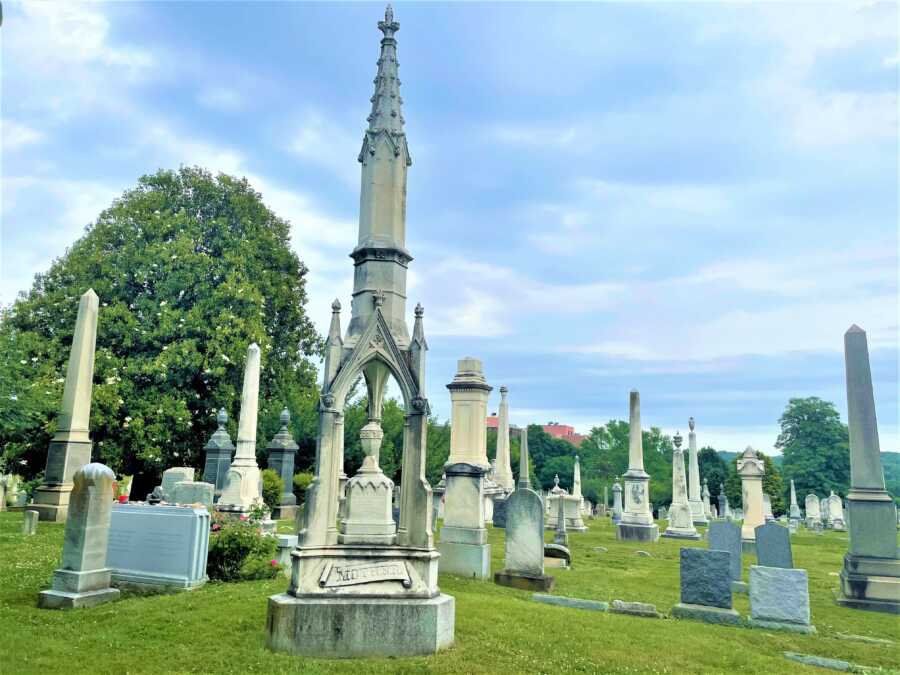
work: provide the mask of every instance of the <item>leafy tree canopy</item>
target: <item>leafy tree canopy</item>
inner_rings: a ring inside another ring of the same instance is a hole
[[[799,501],[810,493],[825,497],[832,491],[845,497],[850,485],[849,442],[848,429],[840,420],[839,414],[833,403],[815,397],[790,399],[779,421],[781,428],[775,447],[781,449],[783,455],[782,464],[787,492],[790,480],[794,479]]]
[[[294,430],[306,441],[300,455],[311,456],[314,445],[315,370],[308,358],[317,352],[321,342],[306,314],[306,268],[289,246],[289,225],[266,207],[260,195],[245,180],[185,167],[142,177],[137,186],[115,201],[68,251],[0,316],[0,446],[5,462],[27,477],[43,471],[48,442],[55,428],[79,297],[92,287],[100,299],[91,422],[94,457],[121,473],[158,474],[169,465],[201,465],[203,444],[215,428],[214,412],[221,406],[229,412],[229,431],[236,433],[243,369],[248,345],[256,341],[262,349],[258,452],[264,457],[265,440],[277,430],[279,410],[286,405],[292,410]]]

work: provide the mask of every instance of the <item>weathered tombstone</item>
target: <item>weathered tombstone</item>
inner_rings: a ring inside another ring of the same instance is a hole
[[[832,529],[842,531],[846,529],[845,526],[842,501],[840,496],[836,495],[832,490],[830,495],[827,499],[828,505],[828,510],[831,523]]]
[[[40,514],[40,519],[45,521],[62,522],[67,520],[67,511],[75,472],[90,462],[92,445],[89,435],[89,427],[99,300],[93,289],[89,289],[80,298],[67,372],[57,425],[57,429],[49,445],[43,484],[35,490],[34,507]]]
[[[769,495],[764,493],[763,496],[763,506],[764,518],[765,522],[769,522],[775,520],[771,505],[771,499]]]
[[[182,481],[174,484],[172,495],[170,501],[175,504],[201,504],[207,507],[212,507],[214,500],[214,484],[200,481]]]
[[[493,527],[502,529],[506,527],[507,501],[507,499],[499,499],[494,502],[492,518],[492,523]]]
[[[765,567],[793,568],[793,562],[789,530],[783,526],[774,522],[770,522],[755,528],[756,542],[756,549],[758,565]]]
[[[225,476],[230,466],[235,448],[226,428],[228,418],[225,408],[218,410],[217,419],[218,427],[204,447],[205,459],[203,481],[214,485],[214,499],[216,500],[220,497],[225,481]]]
[[[798,503],[794,481],[792,478],[790,484],[790,504],[789,511],[791,521],[798,521],[802,519],[802,514]]]
[[[806,519],[805,524],[808,529],[815,529],[816,526],[821,524],[820,505],[818,497],[814,494],[808,494],[805,498],[805,507]]]
[[[507,520],[505,538],[505,565],[503,571],[495,573],[494,578],[495,584],[535,591],[547,591],[553,588],[555,581],[553,577],[544,575],[544,508],[539,496],[531,487],[529,476],[528,459],[527,426],[521,433],[522,444],[520,454],[520,466],[518,488],[507,500]]]
[[[191,467],[171,467],[163,472],[161,484],[160,486],[163,500],[169,502],[174,502],[175,490],[175,484],[182,482],[194,482],[195,469]]]
[[[557,524],[553,543],[557,545],[567,547],[568,545],[568,541],[567,526],[565,514],[565,501],[563,497],[557,500],[558,511],[557,514]]]
[[[28,536],[36,534],[39,517],[39,513],[34,510],[26,510],[24,514],[22,530],[22,534]]]
[[[729,552],[729,566],[732,582],[732,591],[746,593],[747,586],[742,580],[742,554],[741,527],[732,521],[717,521],[710,524],[708,532],[708,539],[709,549]]]
[[[633,389],[630,393],[629,469],[624,476],[625,482],[624,509],[618,522],[616,535],[618,540],[642,541],[657,541],[659,537],[658,525],[654,522],[649,499],[649,476],[644,469],[639,392]]]
[[[292,437],[289,427],[290,421],[290,414],[286,407],[280,414],[281,428],[271,441],[267,447],[268,457],[268,468],[276,471],[283,481],[283,491],[278,504],[272,512],[272,517],[276,519],[294,518],[296,510],[296,497],[293,492],[294,460],[299,447]]]
[[[112,586],[140,592],[161,592],[171,590],[187,590],[199,587],[207,581],[206,573],[208,552],[210,515],[206,508],[189,508],[165,505],[152,506],[143,504],[115,504],[112,509],[107,552],[107,565],[112,571]],[[212,484],[200,483],[208,486],[210,499],[212,495]]]
[[[677,618],[686,618],[720,624],[740,624],[740,616],[732,607],[730,556],[728,551],[682,548],[680,555],[680,580],[681,602],[673,607],[672,614]]]
[[[612,523],[617,525],[621,521],[623,509],[622,504],[622,489],[617,479],[612,488],[613,493]]]
[[[677,431],[673,439],[675,446],[672,459],[673,486],[672,491],[672,501],[669,513],[669,524],[662,536],[670,538],[689,539],[701,539],[694,525],[698,518],[688,497],[688,489],[686,480],[684,455],[681,449],[682,438]],[[702,517],[702,501],[700,507]],[[703,517],[703,523],[707,522]]]
[[[40,608],[65,609],[91,606],[117,599],[120,594],[118,590],[110,587],[111,570],[106,566],[107,546],[113,500],[113,484],[115,476],[111,469],[100,463],[90,463],[77,470],[73,477],[73,486],[68,505],[68,516],[66,522],[61,567],[53,573],[52,589],[40,592],[38,603]]]
[[[811,626],[807,571],[800,569],[790,569],[751,565],[749,575],[749,590],[751,617],[749,621],[750,625],[761,628],[784,630],[805,633],[816,633],[815,627]]]
[[[747,550],[752,550],[755,540],[755,528],[765,522],[762,482],[765,471],[763,461],[752,447],[748,446],[737,461],[737,471],[741,478],[742,484],[743,505],[742,522],[742,539]]]
[[[728,502],[723,483],[720,483],[719,490],[718,498],[719,512],[721,518],[726,518],[730,515],[729,513]]]
[[[900,552],[897,547],[896,530],[896,506],[885,488],[866,335],[862,329],[854,325],[845,334],[845,352],[851,479],[847,502],[847,515],[849,519],[849,545],[840,576],[840,593],[837,603],[849,607],[900,614]]]

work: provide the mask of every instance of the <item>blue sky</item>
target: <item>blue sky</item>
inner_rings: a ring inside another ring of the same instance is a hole
[[[400,74],[412,164],[408,188],[409,308],[422,301],[429,344],[429,399],[444,418],[457,357],[481,357],[490,384],[508,386],[514,423],[560,421],[584,431],[611,418],[627,418],[627,391],[641,389],[644,425],[684,431],[688,416],[696,416],[699,441],[727,451],[753,446],[771,452],[779,417],[789,397],[814,395],[834,401],[845,418],[842,334],[854,322],[868,331],[883,450],[898,451],[898,21],[896,3],[453,4],[397,3]],[[78,237],[87,223],[142,174],[187,163],[248,177],[272,209],[292,222],[293,246],[309,267],[310,315],[325,330],[333,297],[349,300],[359,194],[359,153],[378,52],[380,3],[69,3],[4,3],[2,110],[2,235],[0,301],[7,304]]]

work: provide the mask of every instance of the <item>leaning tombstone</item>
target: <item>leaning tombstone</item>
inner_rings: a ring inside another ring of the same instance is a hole
[[[755,528],[755,532],[757,544],[756,549],[758,565],[766,567],[793,568],[793,563],[789,529],[774,522],[770,522]]]
[[[22,530],[22,534],[28,536],[36,534],[38,519],[39,521],[39,512],[34,510],[26,510],[24,514]]]
[[[784,630],[809,634],[817,631],[811,624],[808,585],[808,578],[806,570],[759,566],[751,566],[749,576],[750,581],[749,590],[751,616],[749,622],[751,626],[768,629]]]
[[[107,564],[112,573],[112,586],[142,593],[194,589],[208,581],[206,575],[210,524],[210,515],[207,508],[195,508],[167,505],[152,505],[132,503],[113,505],[107,552]],[[200,483],[208,486],[210,499],[212,494],[212,484]]]
[[[555,583],[555,578],[544,574],[544,507],[538,494],[532,489],[529,477],[527,431],[527,426],[522,432],[522,446],[520,452],[520,466],[518,488],[507,499],[507,518],[505,544],[505,565],[503,570],[494,574],[494,582],[500,585],[535,591],[550,591]]]
[[[52,589],[40,592],[38,607],[52,609],[66,609],[92,606],[117,599],[120,594],[119,590],[110,587],[111,570],[107,566],[107,547],[113,500],[113,484],[115,476],[111,469],[100,463],[90,463],[76,471],[73,477],[73,488],[70,496],[65,531],[61,567],[53,573]]]
[[[711,522],[708,532],[708,549],[726,551],[730,554],[729,563],[729,568],[732,580],[731,585],[733,592],[747,593],[747,584],[742,581],[742,554],[741,527],[732,521]]]
[[[727,551],[682,548],[680,555],[680,596],[681,602],[673,607],[671,614],[677,618],[692,619],[717,624],[740,624],[740,616],[732,607],[730,555]]]

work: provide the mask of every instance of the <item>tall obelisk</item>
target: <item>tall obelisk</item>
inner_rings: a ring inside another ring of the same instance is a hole
[[[508,388],[502,385],[499,390],[501,397],[499,412],[496,453],[496,469],[495,482],[503,488],[505,492],[510,493],[516,488],[511,468],[509,419]]]
[[[849,547],[840,576],[839,604],[855,608],[900,614],[900,559],[896,538],[897,515],[895,506],[885,488],[866,335],[862,329],[853,324],[844,336],[851,474],[851,485],[847,499]]]
[[[689,417],[689,460],[688,493],[689,504],[694,524],[706,525],[708,522],[703,506],[696,435],[694,417]]]
[[[67,518],[70,495],[74,486],[73,479],[76,471],[90,462],[92,446],[89,436],[89,426],[99,301],[94,289],[89,289],[80,298],[78,311],[56,432],[49,445],[43,484],[35,492],[34,509],[38,511],[40,520],[62,522]]]
[[[640,398],[638,390],[631,390],[630,395],[629,460],[629,468],[624,477],[624,510],[620,521],[617,526],[617,538],[623,540],[646,541],[655,541],[659,538],[658,526],[654,523],[649,501],[649,475],[644,471],[640,409]]]

